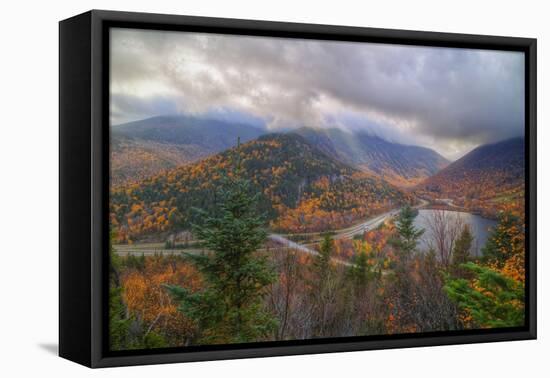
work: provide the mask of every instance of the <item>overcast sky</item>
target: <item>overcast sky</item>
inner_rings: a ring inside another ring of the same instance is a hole
[[[453,160],[479,145],[521,135],[524,129],[524,58],[522,53],[493,51],[273,38],[123,29],[112,29],[111,37],[111,121],[113,125],[158,115],[181,113],[202,116],[230,117],[263,124],[273,130],[301,127],[338,127],[348,130],[365,130],[393,141],[430,147]]]

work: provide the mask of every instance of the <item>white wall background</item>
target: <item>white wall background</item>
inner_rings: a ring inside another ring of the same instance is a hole
[[[545,216],[550,209],[547,193],[549,189],[550,140],[547,108],[550,98],[550,27],[544,1],[470,0],[441,1],[435,0],[317,1],[279,0],[263,1],[229,0],[199,0],[193,1],[171,0],[84,0],[68,2],[24,1],[3,2],[0,41],[0,93],[2,97],[0,115],[0,234],[2,238],[0,268],[0,375],[4,377],[35,376],[175,377],[285,377],[300,376],[333,377],[351,376],[390,377],[461,377],[490,376],[501,377],[542,376],[549,373],[550,329],[546,321],[549,313],[548,293],[550,272],[549,259],[546,254],[550,245],[548,233],[550,222]],[[57,335],[58,159],[58,21],[91,8],[346,25],[436,31],[536,37],[538,41],[539,207],[539,341],[531,341],[302,356],[95,370],[86,369],[56,356]]]

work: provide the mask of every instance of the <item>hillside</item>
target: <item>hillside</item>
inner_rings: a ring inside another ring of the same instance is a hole
[[[112,143],[112,179],[114,184],[138,181],[167,169],[194,162],[234,146],[239,137],[243,143],[264,135],[265,130],[251,125],[180,115],[178,116],[160,116],[111,127]],[[448,161],[436,152],[427,148],[393,143],[363,132],[351,133],[337,129],[324,129],[302,128],[292,132],[301,135],[311,144],[330,157],[341,162],[377,176],[397,186],[406,187],[416,185],[424,179],[434,174],[447,165]]]
[[[328,155],[338,160],[357,167],[366,172],[372,173],[395,185],[405,187],[416,185],[426,178],[434,174],[450,163],[442,156],[433,150],[423,147],[393,143],[364,132],[348,132],[337,129],[325,129],[303,128],[296,131]]]
[[[417,189],[420,194],[434,198],[445,198],[452,199],[456,205],[481,212],[487,212],[491,207],[495,211],[506,205],[523,202],[525,173],[524,138],[514,138],[500,142],[481,146],[476,148],[435,175],[424,181]]]
[[[195,207],[210,210],[214,207],[216,190],[221,186],[224,172],[232,172],[237,156],[240,156],[243,177],[251,178],[254,193],[260,194],[260,210],[265,213],[272,229],[287,232],[302,232],[323,231],[347,226],[358,220],[394,207],[412,199],[407,195],[381,180],[374,178],[328,156],[298,135],[290,133],[265,135],[242,145],[239,149],[233,148],[212,156],[193,164],[186,165],[167,171],[136,184],[123,185],[113,188],[112,195],[111,218],[116,227],[121,241],[159,235],[166,231],[188,229],[190,224],[198,220],[198,215],[190,208]]]
[[[209,119],[205,119],[186,116],[160,116],[111,127],[111,156],[112,178],[114,184],[141,180],[149,176],[157,174],[161,171],[192,162],[219,152],[236,145],[238,137],[243,142],[254,139],[263,133],[262,129],[252,126]]]
[[[162,143],[139,139],[129,138],[121,136],[114,136],[111,140],[111,176],[113,185],[118,185],[127,182],[138,181],[150,176],[157,174],[162,171],[193,162],[205,157],[208,153],[204,149],[199,146],[193,145],[181,145],[170,143]]]

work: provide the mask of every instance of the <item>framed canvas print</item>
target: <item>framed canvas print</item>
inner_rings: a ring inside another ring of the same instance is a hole
[[[532,39],[101,11],[92,11],[60,22],[60,356],[91,367],[144,364],[528,339],[536,338],[536,40]]]

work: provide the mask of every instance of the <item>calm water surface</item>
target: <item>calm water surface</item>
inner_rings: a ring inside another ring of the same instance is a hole
[[[443,211],[445,216],[454,217],[459,217],[464,224],[469,224],[474,237],[472,252],[477,256],[481,256],[481,249],[487,240],[489,234],[490,228],[496,225],[496,221],[484,218],[480,216],[469,213],[463,212],[443,210],[420,209],[418,215],[415,219],[414,223],[416,227],[426,229],[419,244],[419,249],[424,250],[428,250],[431,237],[431,233],[428,226],[430,217],[437,211]]]

